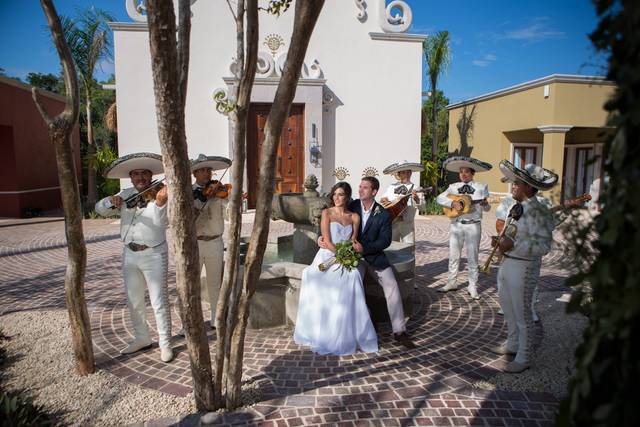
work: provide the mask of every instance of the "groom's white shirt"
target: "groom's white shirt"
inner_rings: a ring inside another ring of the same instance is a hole
[[[367,222],[370,216],[371,212],[376,202],[372,203],[371,208],[367,211],[362,201],[360,200],[362,214],[361,223],[361,230],[364,230]]]

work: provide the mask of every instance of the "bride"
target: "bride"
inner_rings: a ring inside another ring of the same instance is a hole
[[[296,343],[308,346],[315,352],[321,354],[349,355],[355,353],[358,348],[366,353],[378,351],[377,337],[367,309],[361,275],[355,268],[350,271],[343,269],[337,263],[323,272],[318,269],[319,265],[334,256],[336,242],[351,240],[355,243],[360,221],[359,215],[347,210],[347,205],[350,200],[352,191],[350,185],[344,181],[333,185],[330,195],[331,207],[323,210],[321,220],[321,233],[329,249],[319,249],[311,265],[304,269],[302,279],[294,338]]]

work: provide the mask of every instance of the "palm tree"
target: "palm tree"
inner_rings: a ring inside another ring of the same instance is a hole
[[[436,161],[438,152],[437,129],[437,114],[438,108],[436,96],[437,82],[441,74],[446,71],[450,63],[451,55],[449,43],[449,31],[439,31],[433,36],[426,39],[423,43],[423,49],[425,56],[427,68],[427,76],[430,82],[430,87],[431,93],[434,98],[432,108],[432,161]]]
[[[94,78],[95,69],[100,61],[111,56],[111,47],[108,35],[107,21],[113,21],[113,17],[105,11],[91,7],[83,10],[77,10],[77,15],[74,19],[67,17],[62,18],[63,30],[79,75],[85,99],[88,153],[87,188],[87,203],[90,207],[95,204],[97,196],[96,175],[92,160],[96,150],[93,138],[92,107],[92,95],[97,84]]]

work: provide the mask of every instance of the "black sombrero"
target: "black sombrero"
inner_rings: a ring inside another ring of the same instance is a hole
[[[197,158],[191,161],[191,168],[192,172],[198,169],[205,168],[210,168],[214,171],[230,168],[232,161],[226,157],[218,156],[207,156],[201,153]]]
[[[405,160],[401,162],[394,163],[388,166],[383,170],[383,174],[394,174],[401,171],[424,172],[424,166],[420,163],[414,162],[410,162]]]
[[[103,175],[107,178],[116,179],[129,178],[129,173],[134,170],[142,169],[151,171],[153,175],[161,174],[164,172],[163,167],[162,158],[160,155],[153,153],[142,152],[140,153],[134,153],[123,156],[113,161],[109,167],[104,171]]]
[[[488,171],[492,169],[492,164],[471,157],[463,156],[455,156],[449,158],[444,161],[443,166],[447,171],[454,172],[459,172],[462,167],[473,169],[476,172],[484,172]]]
[[[553,172],[532,163],[525,165],[524,169],[519,168],[507,160],[502,160],[499,165],[500,170],[508,181],[515,182],[513,181],[520,180],[540,190],[547,190],[552,188],[558,181],[558,175]]]

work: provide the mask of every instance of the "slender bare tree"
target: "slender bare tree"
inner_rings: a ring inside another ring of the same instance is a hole
[[[65,231],[68,248],[68,261],[65,277],[65,298],[69,316],[76,370],[81,376],[95,372],[95,364],[92,346],[91,329],[84,293],[84,280],[86,268],[86,248],[82,225],[81,199],[79,190],[71,140],[73,131],[78,122],[79,108],[79,91],[76,71],[69,47],[66,42],[59,16],[51,0],[41,0],[41,5],[45,14],[63,69],[64,76],[66,104],[64,110],[55,117],[51,118],[40,101],[38,90],[34,87],[32,91],[33,100],[47,126],[50,140],[55,149],[60,188],[65,218]]]
[[[191,173],[186,141],[184,107],[186,103],[190,32],[190,0],[179,0],[179,40],[176,39],[176,19],[172,2],[164,0],[147,0],[147,14],[158,131],[169,195],[168,214],[176,267],[176,282],[183,326],[186,334],[186,339],[193,381],[196,406],[199,411],[213,410],[214,406],[211,361],[201,305],[198,252],[193,211],[193,198],[191,184]]]
[[[262,263],[268,235],[274,186],[276,158],[281,132],[294,97],[310,38],[324,4],[324,0],[298,0],[295,6],[294,26],[284,68],[265,127],[265,140],[263,144],[260,161],[256,214],[246,256],[244,276],[238,302],[237,314],[231,321],[231,346],[228,370],[226,404],[228,409],[237,408],[241,402],[241,383],[245,336],[248,317],[250,300],[254,293],[260,276]]]
[[[216,317],[217,337],[215,357],[215,369],[214,392],[217,407],[224,407],[223,391],[225,363],[229,358],[230,345],[229,344],[227,322],[231,305],[231,291],[238,282],[237,278],[239,257],[239,247],[242,218],[242,196],[244,172],[246,153],[246,133],[248,112],[257,63],[259,25],[257,0],[238,0],[235,14],[228,1],[236,26],[236,58],[238,83],[234,88],[234,92],[231,98],[236,99],[235,108],[228,114],[233,130],[233,162],[231,170],[233,185],[228,205],[230,219],[224,276],[217,304]],[[245,58],[245,31],[246,33],[246,61]],[[231,310],[231,315],[235,314],[235,310]],[[245,14],[246,16],[246,32],[245,29]]]

